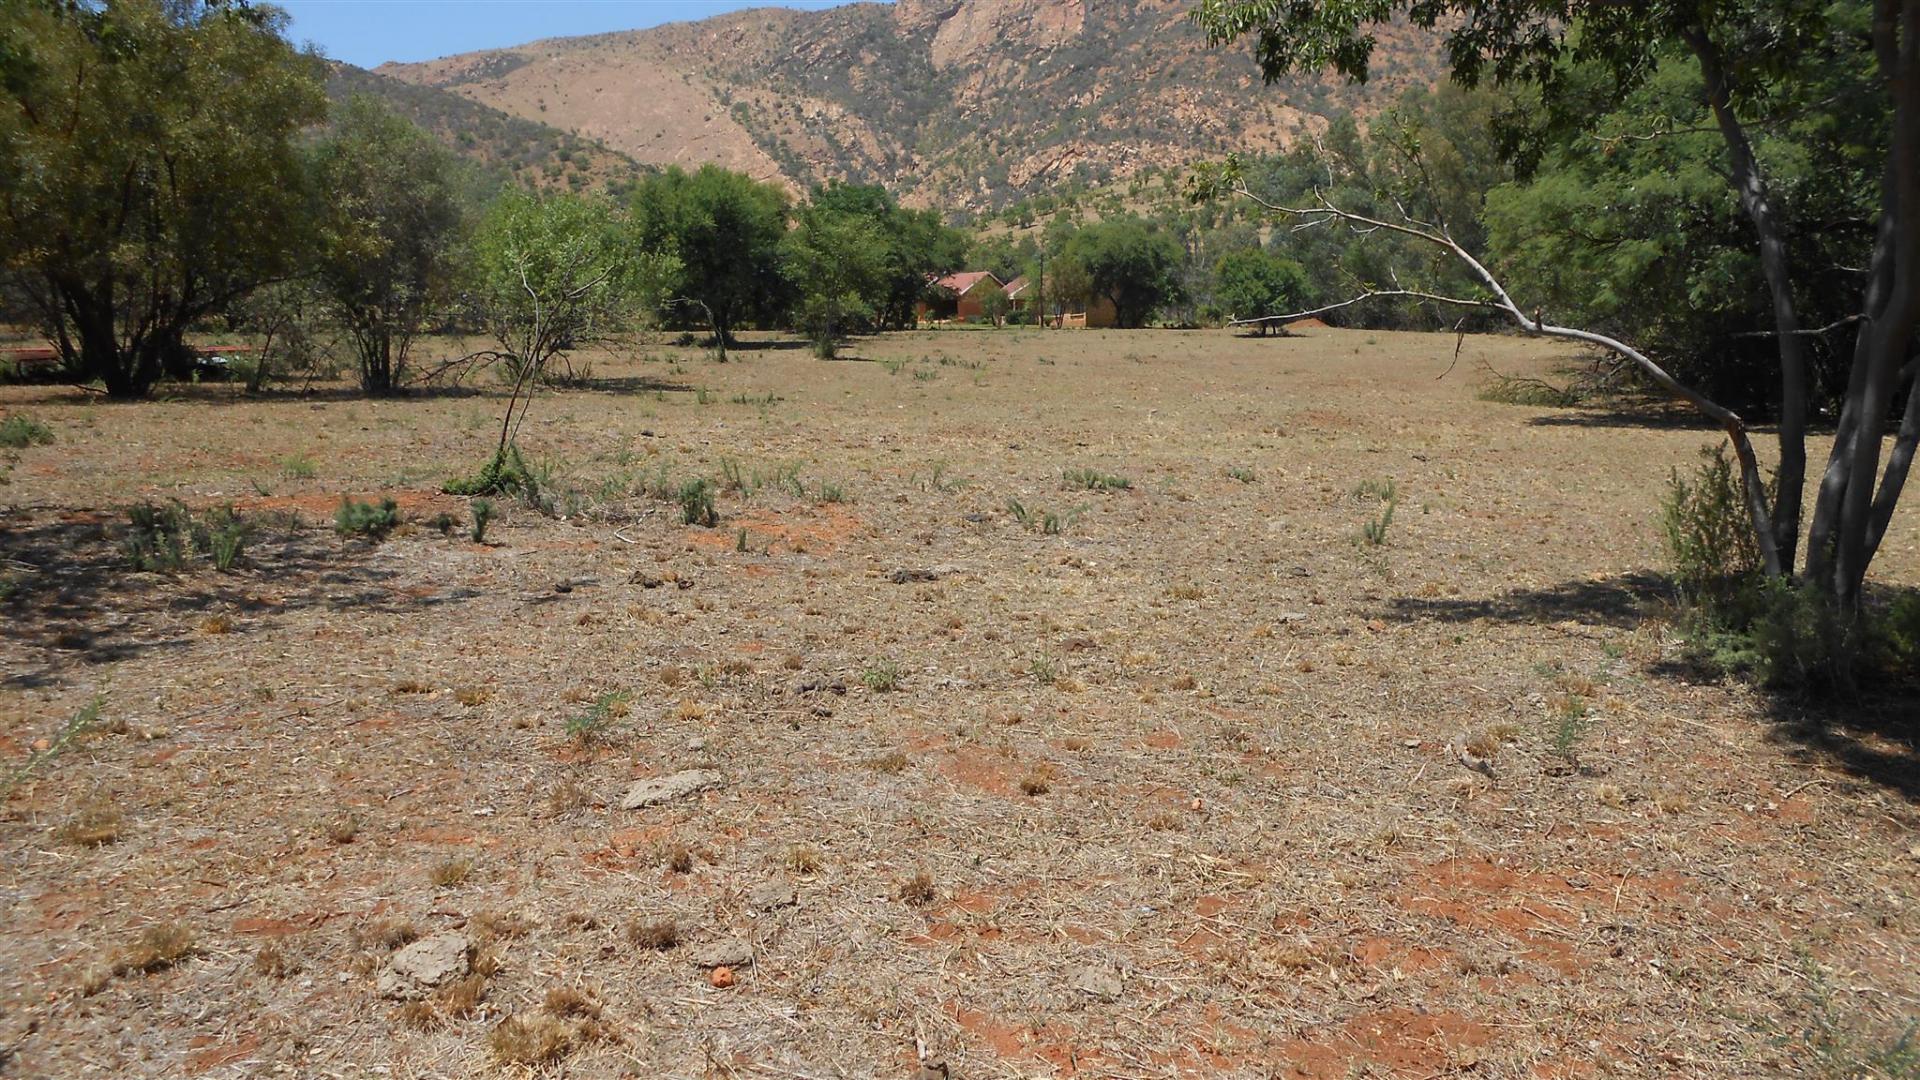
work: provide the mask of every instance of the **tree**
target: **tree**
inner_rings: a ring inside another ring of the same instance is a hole
[[[312,169],[317,190],[324,193],[314,275],[326,305],[354,347],[363,391],[374,396],[393,393],[402,382],[412,342],[448,290],[452,253],[464,222],[454,187],[452,158],[429,135],[368,97],[356,96],[343,107],[331,128],[312,148]]]
[[[1002,287],[991,280],[984,280],[976,287],[983,315],[996,327],[1004,325],[1007,314],[1011,307],[1011,301]]]
[[[910,211],[901,209],[890,194],[877,185],[852,185],[836,181],[814,189],[809,204],[814,212],[864,220],[873,227],[880,249],[880,264],[865,298],[874,324],[880,328],[903,329],[914,325],[917,305],[924,297],[928,280],[961,267],[966,241],[962,233],[945,225],[935,210]]]
[[[835,357],[839,338],[853,322],[872,320],[877,310],[876,299],[883,301],[887,293],[888,257],[886,240],[879,226],[867,217],[837,210],[831,206],[816,205],[805,208],[786,245],[788,271],[800,296],[796,321],[814,342],[816,355],[825,360]]]
[[[1203,0],[1192,16],[1215,43],[1253,36],[1259,65],[1270,82],[1291,70],[1332,68],[1351,79],[1365,79],[1374,42],[1372,27],[1402,16],[1425,28],[1444,27],[1455,80],[1471,86],[1485,76],[1535,94],[1537,123],[1515,125],[1508,146],[1525,156],[1527,133],[1575,130],[1592,102],[1570,91],[1582,66],[1600,70],[1612,100],[1625,98],[1665,64],[1685,57],[1719,138],[1720,169],[1751,231],[1748,250],[1759,265],[1769,300],[1772,336],[1780,385],[1779,463],[1773,492],[1763,483],[1743,417],[1669,378],[1654,380],[1724,426],[1735,448],[1765,570],[1776,577],[1794,574],[1802,519],[1809,395],[1807,352],[1800,297],[1812,269],[1796,266],[1767,163],[1756,153],[1753,124],[1803,112],[1839,119],[1852,97],[1864,96],[1888,122],[1861,140],[1877,181],[1871,244],[1860,263],[1854,318],[1842,331],[1853,338],[1837,431],[1807,528],[1802,577],[1845,613],[1857,612],[1865,575],[1901,496],[1920,435],[1919,353],[1920,283],[1920,0],[1880,0],[1831,6],[1811,0],[1761,0],[1741,6],[1691,0],[1661,5],[1582,0],[1412,0],[1408,2],[1275,4],[1268,0]],[[1846,97],[1835,100],[1822,84],[1834,65],[1854,73]],[[1441,230],[1417,230],[1451,245],[1464,262],[1472,258]],[[1531,332],[1549,332],[1538,313],[1518,319]],[[1658,139],[1673,133],[1670,127],[1633,136]],[[1898,416],[1890,448],[1886,427]],[[1495,288],[1505,306],[1523,312]]]
[[[325,101],[317,60],[297,53],[282,36],[287,18],[276,9],[238,3],[142,0],[95,4],[0,0],[0,263],[80,379],[102,381],[110,398],[141,398],[169,366],[179,370],[187,359],[182,336],[196,320],[221,311],[261,284],[288,275],[304,239],[302,185],[294,135],[325,115]]]
[[[1070,311],[1085,310],[1094,293],[1092,278],[1084,264],[1070,255],[1064,253],[1047,260],[1044,273],[1043,312],[1050,315],[1058,326],[1062,317]]]
[[[1306,306],[1309,293],[1305,271],[1298,263],[1258,248],[1247,248],[1224,254],[1215,265],[1216,291],[1220,303],[1231,318],[1246,319],[1288,312]],[[1265,320],[1255,323],[1261,336],[1265,336],[1271,323]]]
[[[1091,293],[1104,296],[1115,305],[1117,325],[1122,328],[1143,327],[1161,305],[1177,295],[1178,286],[1175,274],[1184,254],[1180,245],[1171,237],[1136,217],[1117,217],[1086,226],[1075,233],[1066,246],[1065,255],[1086,270]]]
[[[732,343],[734,331],[757,316],[777,314],[785,308],[787,281],[781,267],[782,243],[788,228],[789,202],[781,188],[710,164],[690,174],[676,166],[646,179],[635,189],[632,206],[638,243],[646,250],[673,253],[683,264],[679,295],[705,318],[722,353]]]
[[[514,381],[502,424],[495,459],[500,459],[512,444],[532,391],[553,359],[564,351],[616,339],[623,331],[652,316],[666,299],[680,267],[672,255],[645,251],[633,242],[628,225],[609,203],[599,198],[571,195],[540,196],[516,191],[496,201],[478,227],[473,242],[475,299],[488,329],[498,343]]]

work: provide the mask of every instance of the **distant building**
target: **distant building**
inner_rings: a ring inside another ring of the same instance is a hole
[[[991,271],[968,271],[949,274],[930,281],[929,297],[917,304],[917,315],[920,322],[957,321],[986,317],[982,298],[989,291],[982,286],[989,284],[994,288],[1004,291],[1005,286]]]
[[[1079,328],[1087,327],[1098,328],[1112,327],[1117,324],[1117,311],[1111,301],[1104,296],[1097,296],[1092,302],[1051,300],[1046,303],[1045,324],[1054,327]],[[1036,301],[1045,299],[1037,295],[1032,283],[1026,276],[1019,276],[1005,284],[1004,289],[1009,300],[1011,310],[1021,317],[1019,321],[1031,321]]]

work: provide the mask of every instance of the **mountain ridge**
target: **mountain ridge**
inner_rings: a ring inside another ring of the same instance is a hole
[[[1438,46],[1420,31],[1396,26],[1384,37],[1373,81],[1360,88],[1309,76],[1265,87],[1243,48],[1209,49],[1177,0],[899,0],[895,4],[856,3],[815,11],[763,7],[635,31],[558,38],[375,69],[383,76],[460,95],[481,105],[563,130],[655,167],[713,162],[801,190],[829,179],[885,184],[910,204],[987,211],[1070,180],[1094,186],[1236,150],[1276,150],[1335,111],[1371,112],[1412,84],[1432,84],[1440,70]]]

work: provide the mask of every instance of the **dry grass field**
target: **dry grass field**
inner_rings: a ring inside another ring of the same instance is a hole
[[[33,415],[55,440],[20,450],[0,500],[0,778],[17,777],[0,813],[0,1075],[27,1077],[939,1077],[1182,1077],[1733,1077],[1858,1075],[1920,1015],[1920,768],[1869,707],[1817,732],[1797,705],[1688,671],[1668,624],[1654,519],[1666,474],[1715,434],[1656,416],[1504,406],[1475,399],[1481,364],[1539,374],[1568,357],[1518,340],[1451,337],[1321,330],[1278,341],[1207,332],[939,332],[861,341],[838,363],[767,342],[720,365],[689,349],[597,361],[593,386],[543,394],[520,439],[556,494],[546,514],[504,497],[482,544],[467,538],[468,501],[437,493],[490,454],[502,398],[492,390],[365,402],[336,386],[247,400],[217,386],[138,406],[96,404],[65,388],[0,388],[0,411]],[[232,570],[136,571],[121,550],[129,504],[176,499],[199,511],[229,503],[257,524]],[[334,532],[341,497],[396,499],[409,521],[380,544]],[[1911,498],[1876,568],[1880,581],[1920,585],[1920,512]],[[714,480],[718,526],[683,525],[678,484]],[[682,792],[641,807],[635,783],[694,772]],[[62,743],[63,725],[99,701],[98,722]]]

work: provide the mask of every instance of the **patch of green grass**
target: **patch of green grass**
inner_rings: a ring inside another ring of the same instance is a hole
[[[719,518],[715,504],[715,489],[712,482],[704,478],[686,480],[680,485],[677,495],[681,509],[682,523],[688,525],[697,525],[710,528],[717,526]]]
[[[344,496],[334,518],[335,529],[341,536],[366,538],[377,542],[383,539],[400,524],[402,519],[396,502],[390,498],[383,498],[377,503],[363,502]]]
[[[1102,472],[1091,468],[1067,469],[1063,474],[1063,486],[1071,490],[1112,491],[1129,489],[1132,485],[1130,479],[1122,475]]]
[[[282,459],[280,463],[280,469],[284,478],[297,480],[312,479],[317,475],[317,466],[314,461],[304,455],[293,455]]]
[[[476,498],[470,506],[472,522],[469,534],[471,541],[476,544],[484,543],[485,533],[494,513],[494,505],[488,498]]]
[[[899,664],[889,659],[881,659],[870,664],[861,672],[860,680],[867,688],[876,692],[890,692],[898,690],[901,685],[903,672]]]
[[[1232,466],[1226,469],[1226,476],[1245,484],[1252,484],[1257,482],[1257,476],[1253,469],[1241,466]]]
[[[630,694],[624,691],[615,691],[601,694],[587,710],[568,719],[566,726],[568,736],[576,742],[585,745],[593,743],[605,737],[617,721],[629,713]]]

